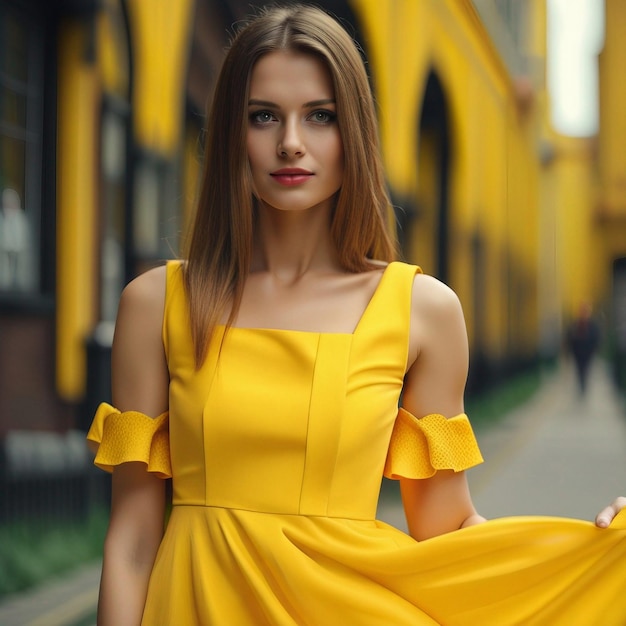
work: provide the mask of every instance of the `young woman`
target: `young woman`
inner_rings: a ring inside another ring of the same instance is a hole
[[[415,267],[394,261],[396,249],[387,231],[388,202],[379,155],[374,107],[362,61],[351,39],[335,21],[315,8],[295,7],[266,10],[238,33],[224,63],[210,113],[203,185],[187,259],[146,273],[127,286],[121,299],[113,350],[113,407],[101,405],[88,437],[99,446],[95,463],[113,473],[112,511],[105,546],[99,610],[99,625],[221,626],[487,624],[620,625],[626,624],[623,560],[626,555],[626,520],[623,513],[605,529],[626,502],[620,498],[599,515],[596,526],[582,521],[531,518],[485,521],[474,509],[463,470],[482,461],[462,404],[469,355],[462,310],[453,291]],[[411,537],[374,519],[382,473],[400,479]],[[164,533],[165,496],[162,478],[173,476],[173,508]]]

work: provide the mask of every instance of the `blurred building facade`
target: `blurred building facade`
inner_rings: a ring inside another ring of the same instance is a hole
[[[616,377],[621,389],[626,391],[626,115],[626,84],[623,79],[623,68],[626,61],[626,4],[618,0],[605,0],[605,44],[599,60],[600,78],[600,130],[597,144],[593,211],[591,217],[594,227],[593,247],[590,251],[590,256],[597,260],[593,269],[598,282],[593,295],[595,300],[609,299],[608,312],[611,320],[612,346]]]
[[[95,401],[108,398],[108,353],[119,296],[124,285],[141,271],[178,254],[193,207],[201,156],[203,117],[233,24],[262,2],[232,0],[0,0],[0,188],[2,192],[0,256],[0,438],[12,429],[64,430],[86,425]],[[548,128],[545,84],[546,16],[545,0],[392,0],[320,0],[315,3],[333,12],[347,24],[365,52],[379,110],[383,151],[404,257],[453,286],[465,307],[472,352],[471,389],[557,350],[561,319],[583,298],[602,303],[611,299],[613,276],[623,276],[626,236],[626,163],[621,144],[626,134],[620,114],[626,94],[616,78],[626,50],[619,28],[626,15],[619,0],[607,0],[607,43],[602,58],[602,129],[598,142],[561,139]]]

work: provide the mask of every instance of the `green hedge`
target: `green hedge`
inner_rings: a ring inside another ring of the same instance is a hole
[[[465,402],[465,410],[473,426],[477,430],[487,428],[495,424],[509,412],[528,401],[538,390],[541,384],[542,373],[540,368],[536,367],[518,375],[503,383],[479,395],[467,398]]]
[[[103,507],[93,510],[84,522],[63,523],[58,521],[42,520],[28,520],[19,523],[15,522],[0,527],[0,598],[34,586],[48,579],[101,556],[103,543],[108,521],[108,510]]]

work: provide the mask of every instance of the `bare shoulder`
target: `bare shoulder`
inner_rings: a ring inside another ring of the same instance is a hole
[[[430,319],[453,318],[459,316],[463,317],[462,308],[460,301],[457,295],[449,286],[432,276],[424,274],[415,274],[412,296],[412,313],[414,317]]]
[[[152,416],[158,415],[167,409],[167,391],[168,371],[162,335],[162,327],[165,296],[165,283],[166,271],[164,267],[159,267],[142,274],[128,284],[122,293],[117,318],[112,352],[113,392],[113,401],[120,410],[137,410]]]
[[[120,301],[115,331],[114,348],[121,348],[135,350],[144,350],[149,346],[155,345],[162,346],[161,335],[165,298],[165,267],[158,267],[143,273],[129,283],[123,291]]]
[[[135,307],[149,309],[153,307],[159,307],[162,311],[165,299],[166,279],[166,266],[160,266],[145,272],[134,279],[124,288],[121,302],[135,309]]]
[[[419,359],[423,364],[428,357],[440,353],[452,354],[467,351],[467,335],[465,321],[461,304],[457,294],[449,287],[439,280],[431,276],[423,274],[417,274],[414,279],[411,307],[411,325],[408,367]],[[462,355],[461,360],[466,358]]]

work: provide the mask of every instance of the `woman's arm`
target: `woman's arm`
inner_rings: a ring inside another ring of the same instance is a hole
[[[141,621],[149,577],[163,532],[165,503],[165,482],[147,472],[145,463],[129,462],[116,466],[112,479],[112,502],[110,520],[104,546],[104,557],[98,611],[98,626],[138,626]],[[158,268],[145,273],[129,284],[123,292],[119,307],[112,352],[112,392],[114,405],[121,411],[138,411],[154,418],[168,409],[168,372],[161,335],[165,293],[165,268]]]
[[[403,407],[418,418],[434,413],[449,417],[463,413],[463,399],[469,361],[466,329],[462,309],[456,294],[442,283],[427,275],[417,275],[414,282],[409,360],[410,365],[405,380],[403,395]],[[403,503],[410,533],[416,540],[421,540],[485,521],[476,511],[472,502],[465,473],[441,469],[431,478],[418,480],[404,479],[400,481]],[[599,528],[606,528],[620,511],[626,508],[626,497],[619,497],[596,516],[595,523]]]
[[[431,414],[440,414],[448,418],[464,412],[463,399],[468,370],[468,344],[464,317],[460,303],[455,293],[438,280],[426,275],[416,275],[413,290],[410,351],[410,366],[405,379],[403,394],[403,407],[418,418]],[[471,499],[465,473],[441,469],[431,478],[418,480],[404,479],[400,481],[402,497],[410,535],[421,540],[484,521],[477,513]]]

